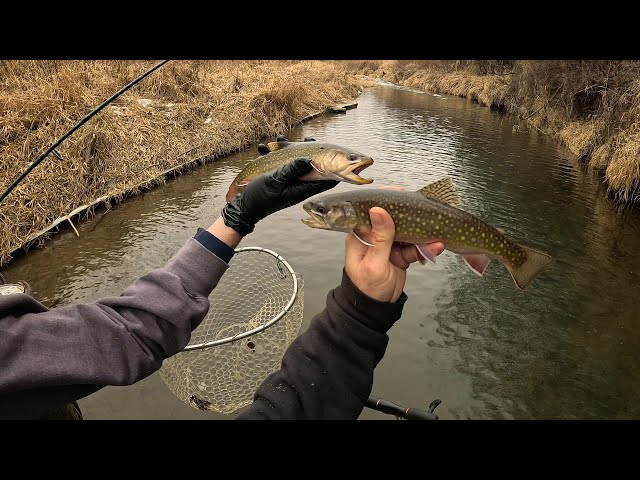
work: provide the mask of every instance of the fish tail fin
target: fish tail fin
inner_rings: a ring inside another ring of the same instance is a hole
[[[542,252],[520,245],[527,255],[526,261],[521,265],[517,267],[507,262],[505,264],[515,283],[519,289],[525,289],[528,284],[532,281],[535,276],[549,266],[550,266],[553,261],[552,257]]]

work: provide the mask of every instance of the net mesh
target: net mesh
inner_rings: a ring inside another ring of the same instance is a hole
[[[297,295],[288,312],[278,321],[264,330],[232,342],[200,349],[184,351],[164,361],[160,375],[169,389],[184,402],[200,410],[229,414],[251,403],[255,392],[268,375],[279,369],[285,351],[298,334],[302,323],[304,302],[302,277],[294,273],[288,265],[278,260],[276,253],[263,250],[251,250],[239,249],[230,262],[228,270],[210,296],[210,308],[207,316],[202,323],[193,333],[188,348],[195,345],[236,336],[265,325],[284,310],[294,295],[294,274],[298,283]]]

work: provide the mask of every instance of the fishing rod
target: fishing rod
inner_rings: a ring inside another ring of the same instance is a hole
[[[45,159],[53,152],[56,157],[60,158],[56,148],[65,140],[94,116],[121,95],[162,66],[169,62],[169,60],[164,60],[159,63],[132,81],[106,100],[92,111],[86,115],[74,126],[61,137],[34,161],[0,196],[0,203]],[[383,413],[395,415],[397,419],[414,420],[439,420],[438,416],[434,414],[434,410],[442,401],[438,399],[431,402],[428,411],[414,408],[404,407],[371,395],[365,403],[366,407]],[[5,284],[6,281],[0,272],[0,285]]]
[[[159,63],[121,89],[84,117],[73,127],[68,131],[57,141],[42,154],[11,184],[0,197],[0,204],[24,179],[24,178],[52,152],[58,156],[55,150],[60,144],[95,115],[119,96],[159,68],[166,64],[170,60],[164,60]]]
[[[428,411],[412,408],[404,407],[374,396],[371,394],[365,404],[366,407],[384,413],[394,415],[399,419],[401,418],[407,420],[437,420],[440,418],[433,413],[437,407],[442,401],[438,399],[433,400],[429,406]]]

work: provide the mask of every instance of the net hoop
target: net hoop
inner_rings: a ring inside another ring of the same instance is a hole
[[[293,305],[298,295],[298,280],[294,271],[288,262],[281,256],[275,252],[269,249],[261,247],[242,247],[234,250],[237,253],[248,251],[256,251],[268,254],[275,258],[279,269],[282,273],[282,265],[291,276],[293,284],[292,295],[285,307],[274,317],[263,325],[247,331],[243,333],[211,341],[188,345],[181,351],[187,351],[202,350],[211,347],[227,344],[254,335],[263,331],[275,324],[287,314]]]

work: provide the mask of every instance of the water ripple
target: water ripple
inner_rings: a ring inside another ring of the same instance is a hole
[[[286,134],[294,141],[311,135],[319,140],[342,144],[373,156],[376,162],[366,173],[376,181],[370,186],[399,185],[416,190],[447,175],[455,181],[462,198],[462,208],[507,232],[516,241],[551,253],[557,260],[553,268],[539,276],[526,292],[518,291],[503,265],[493,261],[483,279],[472,274],[458,256],[445,252],[435,265],[410,268],[405,289],[409,297],[402,319],[391,330],[388,352],[376,371],[374,392],[397,403],[425,407],[435,396],[445,400],[438,410],[442,418],[638,418],[640,383],[640,357],[637,346],[640,312],[636,297],[640,271],[639,255],[640,219],[635,212],[619,213],[603,192],[600,179],[581,167],[570,153],[537,133],[514,133],[512,123],[500,114],[463,99],[386,86],[364,90],[357,109],[342,115],[320,117]],[[177,178],[79,226],[79,239],[70,230],[58,235],[43,248],[19,259],[3,273],[10,279],[27,278],[44,304],[69,304],[117,294],[138,276],[163,264],[199,226],[207,227],[219,214],[229,182],[246,162],[258,155],[253,147]],[[339,284],[344,258],[344,234],[311,230],[300,222],[302,210],[296,205],[264,220],[243,244],[276,249],[305,279],[305,326],[323,307],[327,291]],[[179,403],[157,379],[148,384],[121,389],[106,389],[82,401],[89,418],[212,418]],[[335,191],[368,187],[340,184]],[[154,396],[152,401],[136,397],[143,391]]]

